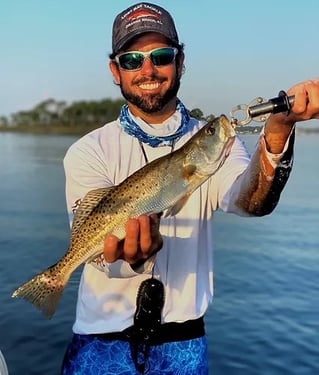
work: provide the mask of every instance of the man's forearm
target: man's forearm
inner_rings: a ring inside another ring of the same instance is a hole
[[[240,176],[236,182],[238,195],[234,203],[238,207],[245,213],[254,216],[261,216],[266,215],[272,212],[278,203],[281,193],[289,177],[291,171],[293,159],[294,131],[290,128],[285,143],[281,144],[278,139],[277,143],[272,143],[270,148],[265,134],[265,138],[260,138],[259,143],[253,155],[250,163],[244,173]],[[287,142],[288,137],[289,141],[287,148],[284,153],[278,155],[274,153],[269,154],[270,151],[278,149],[282,152]]]

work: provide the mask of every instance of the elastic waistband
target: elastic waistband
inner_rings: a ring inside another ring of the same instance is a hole
[[[180,323],[173,322],[161,324],[154,334],[149,338],[148,343],[150,345],[159,345],[167,342],[182,341],[189,340],[201,337],[205,335],[205,329],[203,316],[199,318],[194,320],[190,320]],[[91,334],[90,336],[98,338],[104,340],[118,340],[131,342],[134,338],[134,326],[132,326],[120,332],[105,333],[101,334]]]

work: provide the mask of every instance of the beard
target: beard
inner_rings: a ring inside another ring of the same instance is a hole
[[[149,114],[158,112],[162,110],[165,106],[168,103],[175,97],[177,96],[177,93],[180,87],[180,78],[176,76],[171,85],[164,94],[147,94],[142,96],[136,95],[126,88],[121,84],[120,86],[121,92],[124,98],[129,102],[137,107],[145,113]],[[152,78],[154,80],[161,81],[160,77],[153,76],[151,79],[147,79],[147,82],[151,82]],[[133,83],[140,84],[146,81],[145,79]]]

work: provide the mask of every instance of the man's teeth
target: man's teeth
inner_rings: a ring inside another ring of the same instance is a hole
[[[140,85],[140,88],[146,90],[151,90],[156,89],[161,85],[157,82],[155,83],[144,83]]]

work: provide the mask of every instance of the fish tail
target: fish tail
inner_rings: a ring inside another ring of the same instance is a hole
[[[33,278],[19,287],[13,292],[12,297],[19,297],[28,301],[41,311],[49,320],[55,312],[58,303],[68,279],[68,278],[57,269],[57,264],[55,264]]]

